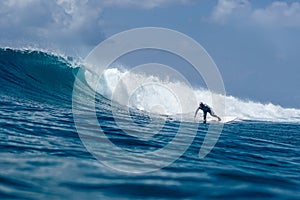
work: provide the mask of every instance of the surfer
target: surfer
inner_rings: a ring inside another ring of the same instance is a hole
[[[200,101],[199,106],[196,111],[195,114],[194,118],[196,118],[196,116],[199,110],[201,109],[203,112],[203,123],[206,123],[206,118],[208,112],[211,116],[218,118],[218,121],[221,121],[221,118],[214,113],[211,108],[212,107],[210,107],[202,102],[201,103]]]

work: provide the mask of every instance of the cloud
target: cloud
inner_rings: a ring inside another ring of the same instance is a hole
[[[63,51],[67,50],[73,53],[75,49],[79,49],[78,52],[86,51],[84,49],[80,49],[80,47],[87,47],[98,42],[104,38],[99,23],[103,8],[95,2],[97,1],[92,2],[72,0],[67,1],[65,0],[50,1],[44,0],[28,0],[24,1],[20,0],[5,0],[0,2],[0,44],[4,45],[17,47],[22,46],[33,46],[41,48],[59,49]]]
[[[147,9],[149,9],[162,6],[173,4],[186,4],[192,2],[192,0],[104,0],[103,3],[104,5],[111,6],[120,6],[133,7],[131,6]]]
[[[291,3],[290,5],[287,3],[278,1],[273,3],[267,7],[263,9],[258,9],[253,11],[252,15],[252,19],[258,23],[262,25],[271,26],[295,27],[300,27],[300,4],[297,2]]]
[[[114,0],[32,0],[2,0],[0,3],[0,45],[19,47],[20,46],[36,46],[40,48],[60,49],[64,52],[69,53],[74,51],[80,54],[87,52],[95,45],[104,39],[102,27],[103,20],[102,17],[103,10],[107,7],[117,6],[120,7],[134,7],[140,9],[149,9],[170,4],[187,3],[190,1],[188,0]]]
[[[246,0],[219,0],[216,7],[214,9],[211,14],[210,19],[213,23],[222,24],[226,24],[236,22],[241,24],[245,24],[245,23],[258,25],[272,27],[300,27],[300,3],[296,2],[289,4],[286,2],[281,1],[277,1],[273,2],[264,8],[259,8],[253,9],[250,1]]]
[[[219,24],[224,24],[235,16],[236,17],[240,17],[246,13],[248,13],[244,11],[248,11],[250,8],[250,3],[247,1],[249,0],[219,0],[210,17],[211,21],[212,21]]]

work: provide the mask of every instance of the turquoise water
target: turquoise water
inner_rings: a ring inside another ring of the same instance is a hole
[[[230,124],[225,124],[223,130],[215,147],[204,159],[199,159],[199,150],[208,129],[208,124],[200,124],[187,150],[176,161],[161,169],[152,172],[139,174],[124,172],[108,167],[94,157],[86,148],[75,127],[72,109],[72,96],[74,80],[80,66],[74,65],[72,59],[62,57],[39,51],[4,49],[0,49],[0,164],[0,199],[155,199],[300,199],[300,138],[299,134],[300,126],[299,122],[290,122],[241,120]],[[180,124],[186,137],[181,138],[176,144],[179,148],[170,150],[167,155],[158,155],[153,160],[153,164],[159,165],[161,160],[169,158],[177,152],[193,134],[191,130],[192,123],[170,120],[166,120],[159,134],[151,135],[151,131],[156,128],[157,123],[149,123],[150,118],[147,113],[132,111],[129,116],[119,105],[113,103],[99,94],[96,98],[96,112],[97,118],[106,136],[115,145],[129,152],[140,153],[150,152],[164,147],[174,138]],[[109,108],[116,107],[120,109],[121,122],[130,133],[138,134],[132,137],[119,129]],[[103,148],[103,153],[108,157],[113,156],[111,150]],[[130,118],[139,126],[133,126],[125,121]],[[97,127],[86,127],[91,131],[97,131]],[[82,90],[84,96],[88,96],[90,91]],[[143,141],[137,135],[148,135]],[[81,82],[85,84],[83,76]],[[135,160],[128,160],[131,164]]]

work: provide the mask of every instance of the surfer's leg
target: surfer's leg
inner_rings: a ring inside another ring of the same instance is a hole
[[[214,117],[218,118],[218,121],[221,121],[221,118],[218,116],[214,114]]]
[[[218,121],[221,121],[221,118],[218,116],[212,111],[210,111],[210,115],[214,117],[218,118]]]
[[[203,123],[206,123],[206,120],[207,112],[203,112]]]

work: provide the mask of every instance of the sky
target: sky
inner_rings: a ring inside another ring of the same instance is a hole
[[[77,57],[83,58],[100,42],[114,34],[133,28],[150,26],[169,28],[183,33],[191,37],[203,46],[218,66],[224,81],[227,94],[247,100],[247,99],[264,103],[270,102],[286,107],[300,108],[300,94],[299,90],[300,68],[300,1],[294,0],[281,1],[263,0],[172,0],[42,0],[1,0],[0,5],[0,47],[29,48],[37,48],[49,50]]]

